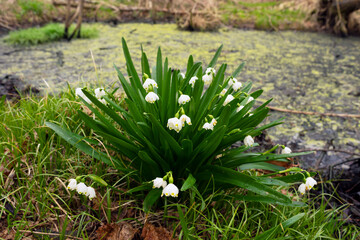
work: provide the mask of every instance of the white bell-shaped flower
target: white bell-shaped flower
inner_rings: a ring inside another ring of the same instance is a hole
[[[307,177],[309,178],[306,178],[305,187],[306,185],[306,190],[310,190],[312,188],[316,185],[317,185],[317,181],[311,177]]]
[[[250,96],[249,99],[248,99],[246,104],[247,104],[252,101],[254,100],[254,98]]]
[[[298,190],[301,194],[305,194],[306,189],[306,185],[303,183],[299,186]]]
[[[235,90],[233,91],[237,91],[242,87],[242,83],[237,81],[232,85],[232,88]]]
[[[213,130],[214,129],[214,125],[210,123],[206,123],[203,125],[203,129],[208,130]]]
[[[76,96],[80,97],[85,101],[90,104],[92,103],[91,100],[86,97],[82,90],[82,88],[76,88],[75,93]]]
[[[227,90],[228,89],[223,89],[220,93],[221,98],[222,97],[226,94]]]
[[[225,100],[223,104],[223,106],[227,105],[229,103],[233,100],[234,100],[234,97],[232,95],[228,95]]]
[[[77,183],[76,189],[79,194],[84,194],[85,196],[88,192],[88,189],[86,185],[83,183],[79,183],[78,185]]]
[[[171,130],[176,130],[174,131],[179,132],[182,128],[183,125],[182,124],[181,120],[175,117],[173,118],[168,119],[167,127]]]
[[[211,83],[213,79],[213,75],[211,74],[207,74],[203,75],[202,79],[204,83],[205,84],[211,84]]]
[[[254,139],[249,135],[245,137],[244,140],[244,145],[248,147],[252,146],[254,143]]]
[[[69,182],[68,186],[66,187],[71,190],[75,190],[77,185],[77,183],[76,179],[70,179]]]
[[[210,123],[211,125],[215,126],[217,124],[217,120],[213,118]]]
[[[104,89],[102,88],[97,88],[93,91],[95,92],[95,97],[99,99],[101,99],[104,95],[105,97],[106,93]]]
[[[157,94],[153,92],[149,92],[145,97],[145,100],[150,103],[154,103],[155,101],[159,100],[159,98]]]
[[[231,77],[228,82],[229,86],[231,86],[237,82],[237,80],[238,79],[234,78]]]
[[[161,196],[165,195],[167,197],[169,196],[174,197],[178,197],[179,189],[172,183],[168,184],[163,190]]]
[[[211,73],[215,75],[216,74],[216,70],[213,68],[210,67],[206,69],[206,74],[211,74]]]
[[[167,182],[161,178],[158,177],[156,178],[153,180],[152,179],[153,183],[153,188],[162,188],[160,187],[165,188],[167,186]]]
[[[293,151],[288,147],[286,147],[282,149],[281,153],[284,154],[289,154]]]
[[[158,86],[155,80],[148,78],[148,80],[147,78],[143,84],[143,88],[147,91],[151,90],[150,89],[150,85],[151,86],[154,88],[158,88]]]
[[[87,187],[87,191],[86,196],[89,197],[90,201],[91,200],[96,197],[96,193],[94,188],[90,187]]]
[[[190,101],[190,96],[186,95],[183,95],[183,94],[179,97],[178,101],[179,105],[183,105]]]
[[[105,89],[99,88],[98,88],[94,90],[95,94],[95,96],[101,103],[106,104],[106,100],[104,99],[103,98],[104,95],[105,97],[106,93],[104,90]]]
[[[236,110],[237,112],[241,111],[244,107],[245,106],[239,106]]]
[[[192,125],[190,117],[186,116],[188,115],[183,114],[180,118],[180,122],[181,121],[184,128],[185,125],[185,121],[188,125]]]
[[[180,73],[181,77],[184,79],[185,78],[185,74],[184,73]]]
[[[195,82],[199,79],[195,76],[193,77],[189,80],[189,84],[190,84],[193,89],[195,85]]]

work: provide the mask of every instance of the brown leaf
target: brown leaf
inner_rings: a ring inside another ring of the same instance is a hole
[[[142,231],[141,237],[145,240],[169,240],[173,239],[170,232],[165,228],[160,226],[161,227],[156,227],[153,225],[149,223],[146,223]]]
[[[98,239],[111,240],[129,240],[133,239],[134,235],[136,234],[137,230],[132,227],[129,223],[123,222],[121,223],[117,223],[107,224],[103,226],[102,226],[96,231]]]

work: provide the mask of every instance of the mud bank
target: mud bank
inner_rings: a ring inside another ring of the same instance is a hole
[[[264,101],[273,97],[272,106],[293,110],[355,114],[360,114],[360,38],[351,37],[344,39],[325,34],[297,32],[278,32],[248,31],[232,29],[224,29],[217,33],[187,32],[177,30],[175,24],[159,24],[157,25],[133,23],[112,27],[108,25],[99,25],[100,37],[96,39],[76,40],[70,43],[66,42],[54,43],[34,47],[22,48],[12,47],[0,42],[0,60],[1,64],[0,75],[11,74],[21,76],[25,82],[50,92],[57,92],[64,88],[67,80],[74,87],[89,84],[94,86],[109,85],[118,82],[113,63],[125,71],[124,66],[125,62],[121,47],[121,36],[126,38],[135,64],[140,68],[140,45],[142,44],[152,65],[155,61],[157,46],[162,48],[163,56],[168,56],[170,65],[185,71],[187,56],[192,53],[195,60],[207,64],[220,44],[224,44],[223,52],[218,62],[228,62],[228,74],[242,61],[246,61],[246,67],[239,77],[242,82],[252,80],[255,88],[263,88],[264,92],[259,101]],[[273,142],[289,145],[294,149],[339,149],[360,154],[360,119],[352,118],[324,117],[276,112],[271,112],[270,120],[286,116],[285,123],[267,131]],[[317,164],[321,167],[333,164],[348,159],[352,155],[331,151],[321,152],[302,158],[304,166],[313,167]]]

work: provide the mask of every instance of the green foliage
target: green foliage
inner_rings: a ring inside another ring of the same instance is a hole
[[[273,29],[278,27],[281,25],[287,25],[300,22],[305,20],[305,14],[296,10],[282,9],[278,6],[282,3],[278,1],[261,2],[257,2],[253,3],[249,2],[237,1],[236,3],[233,1],[224,2],[220,5],[220,9],[223,11],[222,16],[223,21],[231,24],[253,22],[255,23],[255,28],[260,29]]]
[[[16,45],[35,45],[50,42],[58,41],[62,39],[64,35],[64,25],[56,23],[52,23],[46,25],[42,27],[37,27],[21,30],[10,32],[8,36],[3,41]],[[81,38],[93,38],[98,35],[98,31],[96,27],[92,26],[83,25],[81,29]],[[72,32],[75,27],[71,25],[70,32]]]
[[[36,0],[19,0],[18,3],[18,4],[21,8],[21,13],[20,13],[22,16],[26,14],[27,13],[31,12],[40,17],[43,15],[43,11],[45,6],[44,2]]]
[[[218,190],[224,191],[236,187],[248,190],[257,196],[262,196],[261,201],[275,204],[291,205],[292,201],[286,196],[273,189],[272,185],[289,186],[285,182],[264,177],[249,176],[246,172],[233,170],[246,164],[246,169],[269,169],[284,170],[266,162],[272,160],[282,160],[307,153],[281,154],[275,154],[270,151],[260,153],[245,153],[252,147],[244,145],[234,149],[230,146],[239,141],[243,141],[246,136],[257,136],[265,129],[281,124],[279,120],[260,126],[259,125],[268,115],[269,110],[266,106],[270,100],[258,107],[254,107],[255,100],[261,95],[262,89],[251,93],[252,82],[247,82],[240,90],[234,90],[229,83],[242,70],[242,63],[231,76],[225,78],[226,64],[222,64],[216,74],[211,73],[213,80],[209,86],[203,85],[202,76],[209,73],[202,70],[201,63],[194,63],[192,55],[189,58],[184,79],[178,70],[169,68],[167,57],[163,63],[162,50],[158,49],[156,66],[151,71],[146,54],[142,51],[141,67],[142,71],[142,79],[138,74],[133,63],[126,42],[122,40],[129,82],[116,66],[118,76],[126,95],[127,110],[110,94],[104,97],[105,104],[84,89],[81,98],[86,106],[95,114],[96,118],[92,118],[83,113],[79,114],[86,125],[95,131],[97,135],[102,137],[105,146],[114,150],[130,159],[129,161],[113,156],[111,160],[93,146],[89,146],[89,141],[82,141],[83,137],[51,123],[46,124],[68,142],[96,159],[100,159],[109,165],[125,173],[135,170],[132,177],[141,183],[145,183],[158,177],[163,178],[171,170],[177,186],[185,185],[183,189],[196,189],[206,197],[214,191],[213,186]],[[176,131],[171,126],[171,120],[186,114],[191,120],[192,124],[184,120]],[[152,77],[157,85],[145,90],[142,84]],[[179,96],[184,94],[191,96],[190,101],[184,105],[178,103]],[[214,67],[221,51],[222,45],[215,54],[208,67]],[[159,100],[153,103],[146,99],[148,94],[158,94]],[[189,82],[194,76],[198,78],[193,87]],[[224,102],[230,95],[235,98],[229,103]],[[208,130],[204,129],[207,123],[214,129]],[[180,194],[186,199],[187,193]],[[145,201],[145,205],[149,208],[149,203]],[[148,198],[153,202],[154,197]],[[86,136],[87,140],[92,137]]]
[[[113,222],[143,223],[138,216],[144,214],[140,209],[141,202],[125,196],[115,191],[110,191],[102,185],[97,185],[96,190],[100,196],[101,208],[89,208],[95,204],[65,190],[66,180],[75,176],[92,173],[100,176],[117,189],[131,185],[125,175],[118,179],[119,175],[102,163],[79,152],[46,127],[44,123],[48,118],[60,125],[65,125],[79,135],[90,135],[90,130],[85,128],[77,112],[84,107],[69,93],[65,93],[60,96],[24,97],[16,102],[6,102],[4,98],[0,99],[0,184],[0,229],[2,233],[13,230],[15,236],[11,239],[42,238],[37,233],[29,236],[28,231],[59,233],[61,239],[77,237],[81,239],[97,239],[92,228],[104,224],[108,218]],[[161,212],[148,214],[148,221],[159,221],[159,215],[163,216],[168,224],[164,226],[175,234],[180,239],[252,239],[265,233],[272,233],[271,239],[345,239],[356,240],[360,233],[360,228],[350,224],[340,217],[348,205],[335,206],[332,195],[322,193],[315,196],[304,197],[302,201],[308,203],[307,207],[297,208],[280,205],[276,206],[257,202],[241,201],[235,198],[224,199],[225,192],[217,191],[205,198],[196,193],[192,185],[189,198],[184,204],[168,205],[168,213]],[[306,214],[294,224],[282,230],[280,225],[299,214]],[[135,212],[135,217],[123,218],[126,212]],[[147,198],[157,198],[156,191]],[[109,148],[108,150],[113,157],[114,152]],[[190,176],[188,183],[193,181]],[[300,198],[295,194],[294,199]],[[179,217],[175,217],[175,210]],[[146,190],[145,185],[142,190]]]

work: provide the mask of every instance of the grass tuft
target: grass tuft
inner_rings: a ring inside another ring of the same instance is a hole
[[[6,42],[15,45],[22,45],[26,46],[31,45],[35,45],[50,42],[58,41],[63,39],[64,33],[64,25],[57,23],[52,23],[46,25],[42,27],[37,27],[21,30],[10,32],[8,36],[3,40]],[[91,26],[83,25],[81,29],[81,38],[93,38],[98,36],[98,30],[95,26]],[[71,33],[75,27],[72,25],[69,32]]]

